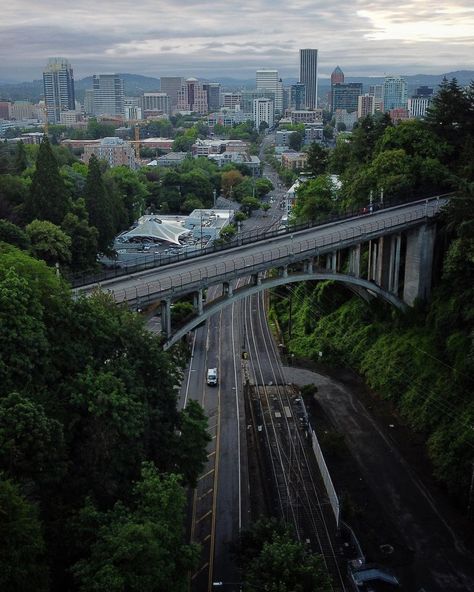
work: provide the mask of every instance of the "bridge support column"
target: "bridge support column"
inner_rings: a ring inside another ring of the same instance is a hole
[[[388,291],[398,295],[399,287],[400,264],[401,242],[401,235],[399,234],[391,237],[390,250],[389,272],[388,283]]]
[[[388,289],[391,249],[390,251],[391,243],[389,237],[380,237],[379,241],[376,277],[376,283],[384,289]]]
[[[349,273],[356,277],[360,277],[360,266],[361,248],[360,244],[351,248],[349,252]]]
[[[338,253],[339,252],[335,251],[331,253],[329,253],[326,257],[326,269],[332,271],[337,271]]]
[[[195,311],[196,311],[198,315],[202,315],[203,311],[203,291],[204,290],[200,289],[193,293],[193,307]]]
[[[371,280],[376,281],[376,276],[378,253],[378,245],[377,241],[369,240],[368,263],[368,273],[367,278],[370,282]]]
[[[161,300],[161,325],[162,333],[167,337],[171,336],[171,300]]]
[[[432,276],[433,254],[436,229],[435,225],[424,224],[422,227],[408,231],[407,236],[407,242],[405,260],[405,274],[404,279],[403,300],[408,304],[412,306],[416,298],[426,300],[430,293]]]
[[[288,275],[288,266],[283,266],[279,268],[279,272],[280,276],[286,278]]]
[[[261,285],[261,276],[259,272],[256,273],[251,275],[251,280],[253,285]]]
[[[314,261],[311,257],[311,259],[305,260],[304,263],[304,272],[308,274],[312,274],[313,272],[314,265]]]
[[[233,294],[233,288],[231,283],[229,282],[223,282],[223,294],[230,298]]]

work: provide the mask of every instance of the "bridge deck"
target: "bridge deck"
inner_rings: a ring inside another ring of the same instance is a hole
[[[448,199],[436,197],[406,204],[364,215],[270,238],[267,240],[241,246],[192,259],[112,279],[100,284],[91,284],[76,290],[77,294],[88,294],[97,289],[111,293],[117,302],[148,302],[160,299],[176,299],[192,291],[276,267],[283,266],[365,242],[382,236],[397,233],[422,224],[437,215]]]

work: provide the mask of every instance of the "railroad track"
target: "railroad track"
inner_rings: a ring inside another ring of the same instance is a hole
[[[264,445],[268,468],[273,478],[276,501],[274,505],[280,517],[293,528],[298,539],[310,545],[313,550],[321,554],[333,581],[333,592],[346,591],[341,558],[335,545],[336,526],[308,438],[301,404],[292,387],[287,385],[277,349],[266,318],[265,294],[259,294],[245,300],[245,329],[248,341],[249,365],[255,384],[252,391],[253,424],[257,426],[257,440]]]

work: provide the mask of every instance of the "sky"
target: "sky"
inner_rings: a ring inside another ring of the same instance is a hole
[[[76,79],[95,73],[127,72],[152,76],[169,75],[193,76],[207,78],[227,77],[239,79],[253,78],[258,67],[277,68],[283,78],[298,77],[298,48],[319,48],[319,70],[321,78],[327,77],[338,64],[348,76],[381,76],[385,74],[436,74],[463,69],[474,69],[474,0],[445,1],[417,0],[409,2],[386,0],[323,1],[319,0],[241,0],[237,2],[185,0],[79,0],[8,0],[3,4],[0,22],[0,49],[4,58],[0,63],[0,80],[22,81],[41,78],[48,57],[61,56],[71,61]]]

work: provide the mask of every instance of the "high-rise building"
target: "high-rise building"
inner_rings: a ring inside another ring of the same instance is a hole
[[[410,119],[411,118],[424,118],[432,100],[431,96],[415,96],[408,99],[407,104]]]
[[[358,107],[358,99],[362,92],[362,83],[335,83],[332,89],[332,100],[331,100],[333,112],[339,109],[349,112],[357,111]]]
[[[94,93],[93,89],[87,89],[85,90],[84,99],[84,113],[88,115],[93,115],[94,111]]]
[[[0,101],[0,119],[9,120],[11,117],[11,103],[7,101]]]
[[[373,115],[375,111],[375,97],[369,94],[365,94],[358,97],[358,104],[357,115],[359,119],[368,115]]]
[[[178,99],[178,94],[181,90],[184,82],[182,77],[160,77],[160,92],[165,93],[169,96],[171,111],[177,107]]]
[[[34,119],[34,111],[33,106],[31,102],[27,100],[17,101],[13,102],[11,109],[11,118],[18,121],[30,119]]]
[[[400,77],[390,76],[385,78],[383,88],[383,103],[385,112],[395,109],[406,109],[407,105],[407,84],[406,80]]]
[[[221,94],[222,101],[222,105],[224,108],[235,109],[237,105],[241,106],[242,97],[241,93],[225,92]]]
[[[184,111],[195,112],[201,114],[207,114],[208,112],[207,93],[202,84],[195,78],[188,78],[183,85],[178,93],[178,100],[177,109],[180,111]]]
[[[415,97],[432,97],[434,93],[434,92],[433,88],[426,86],[421,86],[416,89]]]
[[[274,94],[274,108],[277,113],[281,115],[283,112],[283,86],[277,70],[273,69],[263,69],[263,68],[256,71],[256,87],[257,91],[265,92],[266,90]]]
[[[266,89],[262,90],[250,89],[242,89],[240,94],[241,98],[241,104],[240,102],[241,109],[244,113],[249,114],[250,117],[253,117],[253,110],[254,100],[258,98],[265,98],[270,99],[273,103],[275,99],[275,94],[273,91]]]
[[[333,97],[333,89],[336,84],[344,84],[345,79],[344,74],[342,70],[339,66],[336,66],[331,75],[330,81],[331,83],[331,89],[329,97],[329,107],[332,112],[333,108],[332,105]]]
[[[317,92],[318,92],[318,49],[300,49],[300,73],[299,82],[306,86],[306,107],[310,109],[316,109],[318,102]]]
[[[93,114],[97,116],[103,115],[118,116],[124,116],[124,87],[123,80],[116,74],[99,74],[93,76]]]
[[[306,105],[306,86],[301,83],[296,83],[291,86],[290,91],[290,108],[298,110],[304,110]]]
[[[384,87],[383,84],[377,84],[375,85],[370,85],[368,94],[375,97],[377,99],[383,99],[383,91]]]
[[[208,107],[209,111],[218,111],[221,105],[220,87],[221,87],[220,83],[215,83],[211,82],[209,83],[203,83],[203,89],[207,92],[207,97]]]
[[[48,123],[60,123],[60,111],[71,110],[75,110],[75,96],[73,70],[70,63],[64,58],[57,57],[48,59],[48,63],[43,73],[43,78],[44,92]]]
[[[267,123],[268,127],[272,128],[274,121],[274,104],[272,100],[267,98],[255,98],[253,104],[253,119],[256,129],[259,130],[262,123],[265,122]]]
[[[343,84],[345,80],[345,78],[344,74],[342,70],[339,66],[336,66],[331,75],[331,85],[338,84]]]
[[[154,112],[157,114],[169,114],[170,110],[170,98],[166,93],[162,92],[145,92],[142,98],[142,105],[143,113],[146,117],[148,112],[149,115]]]

